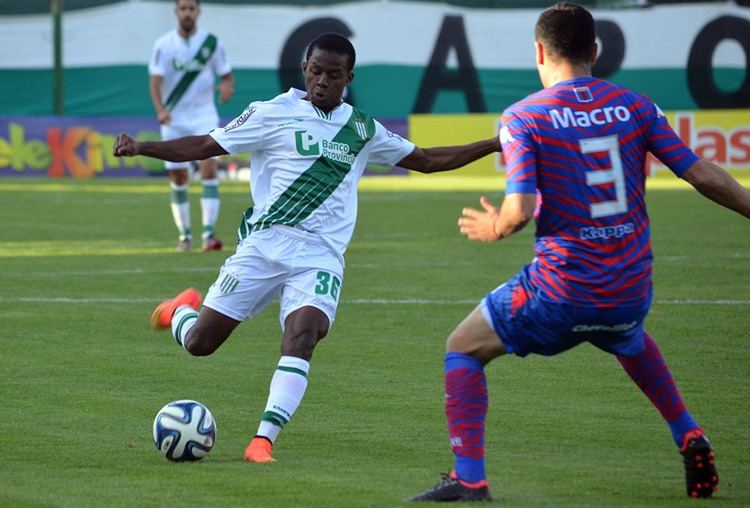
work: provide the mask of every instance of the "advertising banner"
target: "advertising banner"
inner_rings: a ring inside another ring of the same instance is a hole
[[[219,108],[221,116],[236,116],[251,101],[269,99],[293,86],[302,87],[301,63],[310,40],[320,33],[334,31],[350,37],[357,52],[350,102],[379,118],[404,118],[413,113],[497,113],[540,87],[534,59],[534,27],[541,8],[505,9],[455,7],[446,3],[375,0],[327,5],[233,5],[203,2],[199,26],[215,34],[224,46],[238,82],[234,98]],[[677,110],[750,108],[750,9],[731,2],[706,2],[624,9],[593,9],[600,50],[593,74],[647,94],[665,110]],[[148,93],[147,65],[156,38],[177,26],[172,2],[131,0],[97,8],[66,12],[62,25],[62,60],[64,67],[64,113],[79,116],[150,116],[152,109]],[[53,75],[52,25],[48,15],[8,16],[0,14],[0,115],[52,115]]]
[[[665,112],[670,124],[685,143],[699,156],[716,163],[728,170],[750,170],[750,110],[705,110],[692,111]],[[409,138],[420,146],[434,146],[448,144],[461,144],[487,138],[497,134],[500,120],[498,115],[412,115],[409,120]],[[473,176],[491,175],[503,172],[502,157],[499,153],[495,158],[487,157],[471,164],[460,170],[462,175]],[[646,170],[651,174],[658,170],[665,169],[655,158],[649,157]]]
[[[134,117],[103,118],[95,117],[0,117],[0,176],[93,178],[91,177],[139,177],[164,174],[163,161],[146,157],[116,157],[112,155],[112,148],[118,133],[124,132],[141,141],[160,139],[158,123],[152,118]],[[406,169],[369,165],[365,174],[390,175],[404,175]],[[382,121],[389,130],[406,137],[407,124],[405,120]],[[249,153],[232,159],[242,164],[251,164]]]

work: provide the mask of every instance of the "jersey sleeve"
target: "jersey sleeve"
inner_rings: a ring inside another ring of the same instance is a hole
[[[244,151],[256,151],[262,148],[264,131],[263,126],[263,115],[259,108],[251,103],[243,112],[243,113],[228,123],[225,127],[212,130],[209,134],[224,150],[231,154]]]
[[[217,47],[212,57],[212,67],[215,75],[220,77],[229,74],[232,70],[231,64],[228,59],[224,46],[220,41],[217,41]]]
[[[415,146],[412,142],[387,129],[379,122],[375,119],[375,133],[373,137],[370,141],[372,147],[369,153],[369,161],[376,164],[391,165],[395,165],[414,151]]]
[[[672,171],[678,177],[683,175],[699,158],[677,135],[669,124],[665,116],[658,106],[644,97],[642,107],[644,111],[645,120],[647,127],[647,142],[648,150]]]
[[[167,73],[165,69],[168,59],[161,47],[161,38],[154,43],[151,56],[148,67],[149,75],[166,76]]]
[[[499,134],[506,168],[506,194],[517,193],[525,193],[532,194],[536,193],[536,145],[529,127],[516,113],[506,111],[501,118],[501,126]]]

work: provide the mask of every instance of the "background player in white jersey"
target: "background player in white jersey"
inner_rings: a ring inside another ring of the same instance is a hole
[[[218,126],[219,119],[214,100],[215,78],[220,76],[219,99],[223,104],[233,96],[235,83],[224,48],[215,36],[199,28],[196,23],[201,11],[199,0],[177,0],[175,11],[178,21],[178,28],[163,35],[155,42],[149,66],[149,86],[150,94],[161,128],[162,139],[167,140],[189,135],[203,134]],[[179,232],[178,251],[189,251],[192,247],[192,237],[188,191],[189,174],[187,161],[168,161],[164,163],[170,178],[172,215]],[[199,161],[203,190],[201,201],[203,230],[202,235],[202,250],[220,250],[222,245],[213,232],[218,217],[220,204],[217,173],[217,162],[214,157]]]
[[[192,136],[165,142],[137,142],[125,134],[118,136],[113,150],[115,155],[144,155],[164,159],[187,160],[247,150],[254,154],[251,187],[254,206],[246,212],[239,230],[240,240],[235,254],[227,259],[198,313],[201,295],[191,288],[159,305],[152,316],[153,327],[172,327],[173,337],[192,355],[209,355],[219,348],[240,322],[259,313],[277,295],[281,302],[280,320],[283,331],[280,361],[271,382],[269,398],[257,432],[244,454],[247,461],[270,462],[273,442],[298,407],[306,389],[311,357],[316,344],[327,334],[334,320],[343,277],[344,254],[353,232],[357,210],[357,184],[368,161],[399,166],[425,173],[455,169],[500,149],[498,137],[461,146],[421,148],[391,132],[367,114],[344,103],[341,96],[354,77],[355,52],[349,40],[338,34],[323,34],[310,43],[303,68],[306,91],[292,89],[269,101],[253,103],[226,127],[202,136]]]

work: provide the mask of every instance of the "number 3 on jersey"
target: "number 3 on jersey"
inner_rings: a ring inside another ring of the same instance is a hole
[[[611,167],[603,170],[591,171],[586,173],[586,183],[590,186],[609,184],[614,184],[616,200],[594,203],[590,205],[591,218],[597,218],[620,214],[627,212],[627,203],[626,188],[617,135],[603,137],[583,139],[579,140],[581,152],[585,154],[599,152],[608,152]]]
[[[315,287],[315,293],[319,295],[325,295],[329,294],[335,300],[337,300],[341,282],[339,278],[329,273],[330,272],[319,271],[316,275],[318,282]]]

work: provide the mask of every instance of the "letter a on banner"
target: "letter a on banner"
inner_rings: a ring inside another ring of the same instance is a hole
[[[462,16],[445,16],[432,56],[423,76],[412,112],[417,113],[430,113],[440,90],[463,91],[467,104],[468,112],[487,112],[480,86],[476,69],[471,55]],[[447,70],[447,61],[451,48],[455,48],[458,64],[458,70]]]

